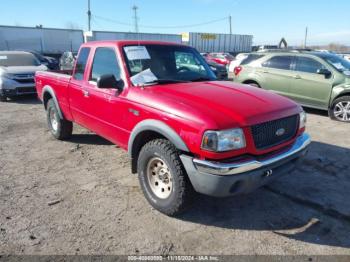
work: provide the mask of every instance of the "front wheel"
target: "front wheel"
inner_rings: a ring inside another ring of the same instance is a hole
[[[53,99],[50,99],[47,104],[47,120],[49,129],[53,136],[57,139],[61,140],[69,138],[72,134],[73,124],[69,121],[61,118],[54,102]]]
[[[329,111],[329,114],[331,118],[332,119],[344,122],[350,122],[350,96],[344,96],[337,99],[333,102],[332,106]]]
[[[140,185],[147,200],[154,208],[163,213],[170,216],[174,216],[185,210],[185,208],[189,206],[193,198],[194,191],[178,155],[177,149],[168,140],[162,139],[156,139],[146,144],[141,150],[138,160],[138,173]]]

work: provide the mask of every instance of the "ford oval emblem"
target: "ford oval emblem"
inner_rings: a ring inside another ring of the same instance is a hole
[[[280,136],[284,135],[286,130],[283,128],[281,128],[277,130],[275,134],[277,135],[275,136]]]

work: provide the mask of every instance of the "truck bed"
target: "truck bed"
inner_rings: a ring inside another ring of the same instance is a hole
[[[61,71],[49,72],[40,71],[35,74],[36,89],[38,97],[42,102],[45,99],[50,99],[47,97],[43,97],[43,89],[50,89],[55,95],[57,99],[57,102],[63,114],[67,120],[71,120],[71,115],[69,105],[69,84],[71,79],[71,75],[72,71],[65,70]]]

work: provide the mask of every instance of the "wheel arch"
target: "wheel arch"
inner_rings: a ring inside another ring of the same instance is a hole
[[[258,85],[260,88],[261,86],[257,80],[253,79],[248,79],[246,80],[245,80],[241,83],[245,84],[249,84],[247,85],[254,83]]]
[[[163,122],[156,120],[144,120],[136,125],[131,133],[128,143],[128,153],[131,159],[131,165],[132,173],[137,173],[137,161],[139,153],[142,147],[151,140],[159,138],[163,138],[169,140],[179,150],[185,152],[189,152],[189,149],[179,135],[169,126]]]
[[[330,108],[332,107],[335,100],[340,98],[341,97],[346,96],[350,96],[350,90],[346,90],[342,92],[341,92],[332,98],[331,102],[330,103],[329,108]]]
[[[59,115],[61,119],[64,119],[64,117],[59,105],[56,95],[52,87],[48,85],[47,85],[43,87],[42,94],[42,98],[45,109],[46,111],[47,107],[47,104],[50,99],[54,99],[53,100],[58,111]]]

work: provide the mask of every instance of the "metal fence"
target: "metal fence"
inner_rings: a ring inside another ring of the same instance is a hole
[[[42,53],[54,54],[58,54],[68,50],[71,51],[77,51],[82,43],[84,42],[83,34],[82,30],[59,29],[45,28],[19,27],[5,26],[0,26],[0,50],[33,50],[38,51]]]

